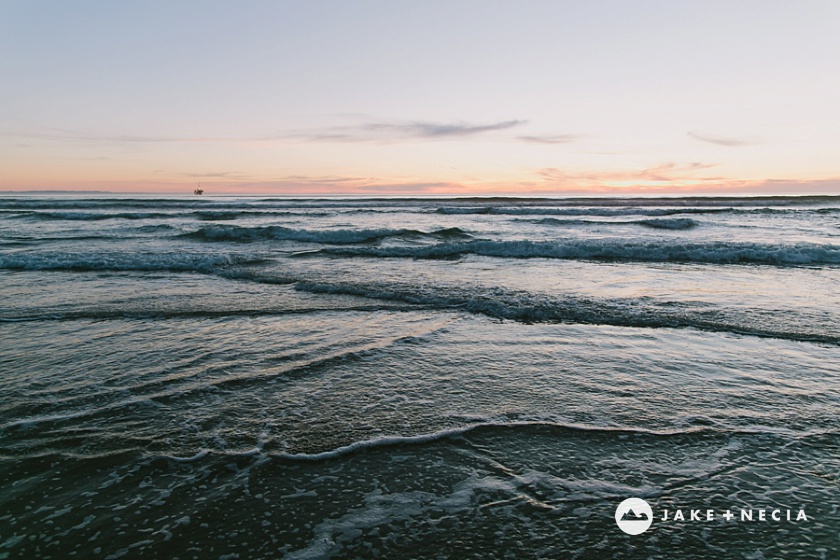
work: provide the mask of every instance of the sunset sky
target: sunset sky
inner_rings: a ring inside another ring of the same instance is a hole
[[[802,1],[415,1],[155,2],[0,0],[0,191],[58,189],[190,193],[199,181],[209,194],[569,194],[789,194],[840,193],[840,1]]]

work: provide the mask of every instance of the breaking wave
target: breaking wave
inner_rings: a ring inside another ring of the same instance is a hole
[[[219,241],[250,242],[266,240],[285,240],[318,243],[339,244],[352,244],[376,241],[391,238],[467,239],[471,237],[468,233],[456,227],[426,232],[410,229],[368,229],[352,230],[348,229],[332,230],[317,230],[295,229],[279,226],[242,227],[230,225],[213,225],[200,228],[199,230],[181,235],[185,237],[205,241]]]
[[[302,211],[256,210],[214,209],[188,211],[152,212],[137,211],[125,212],[111,212],[104,208],[105,211],[64,210],[60,211],[31,210],[17,211],[1,211],[14,213],[12,219],[23,219],[39,221],[93,221],[116,220],[181,219],[195,219],[201,221],[230,221],[246,217],[283,217],[287,216],[302,217],[320,217],[332,215],[334,212],[323,212],[306,210]]]
[[[128,252],[90,253],[41,252],[37,253],[23,253],[0,255],[0,269],[17,270],[57,270],[80,271],[158,271],[211,273],[222,267],[261,263],[263,259],[253,255],[212,254],[192,253],[150,253]]]
[[[66,211],[38,211],[36,212],[22,212],[15,217],[43,221],[96,221],[116,219],[133,220],[158,219],[174,218],[176,214],[161,212],[104,212]]]
[[[638,225],[655,229],[674,230],[684,230],[691,229],[699,225],[698,221],[688,218],[655,218],[639,220],[623,221],[592,220],[568,218],[558,218],[549,217],[545,218],[532,220],[523,220],[541,225],[562,226],[616,226],[629,225],[634,226]]]
[[[673,218],[671,219],[651,219],[634,221],[629,223],[655,229],[676,230],[684,230],[691,229],[697,226],[698,222],[689,218]]]

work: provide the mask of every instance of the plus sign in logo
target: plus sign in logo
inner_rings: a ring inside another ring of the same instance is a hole
[[[649,504],[645,500],[638,498],[628,498],[619,504],[616,510],[615,515],[616,522],[619,528],[624,532],[630,535],[637,535],[646,531],[651,525],[653,518],[652,510]]]

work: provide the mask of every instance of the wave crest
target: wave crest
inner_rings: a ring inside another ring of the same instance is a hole
[[[334,244],[354,244],[378,241],[389,238],[467,239],[472,236],[459,228],[455,227],[426,232],[410,229],[360,229],[318,230],[296,229],[279,226],[244,227],[232,225],[210,225],[182,235],[182,237],[211,242],[231,241],[236,242],[251,242],[267,240],[282,240]]]
[[[654,218],[639,220],[621,221],[563,218],[546,217],[541,219],[523,219],[522,221],[534,223],[541,225],[560,226],[620,226],[627,225],[634,226],[638,225],[655,229],[678,230],[684,230],[691,229],[699,225],[698,221],[688,218]]]
[[[710,264],[761,264],[781,266],[825,264],[840,264],[840,246],[824,244],[802,243],[776,245],[744,242],[733,243],[715,242],[676,243],[665,240],[642,241],[623,239],[594,239],[590,240],[544,241],[503,241],[481,240],[438,244],[418,247],[364,247],[323,249],[314,253],[346,257],[439,259],[456,259],[468,254],[491,257],[514,259],[541,258],[629,261],[705,263]]]
[[[126,271],[158,271],[211,273],[222,267],[259,263],[264,259],[251,255],[188,253],[137,253],[131,252],[85,253],[42,252],[38,253],[0,255],[0,269],[21,270]]]

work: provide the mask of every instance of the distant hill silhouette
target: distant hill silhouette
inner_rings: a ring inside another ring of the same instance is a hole
[[[646,521],[650,518],[647,514],[643,513],[637,513],[631,508],[622,515],[621,521]]]

